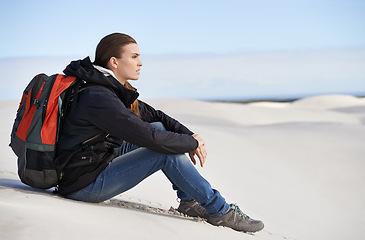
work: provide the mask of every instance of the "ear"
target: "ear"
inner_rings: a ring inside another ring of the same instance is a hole
[[[118,63],[116,58],[115,57],[111,57],[109,60],[108,64],[111,69],[116,69],[118,67]]]

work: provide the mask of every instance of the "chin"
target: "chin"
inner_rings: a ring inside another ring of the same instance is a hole
[[[135,80],[135,81],[139,79],[139,76],[134,77],[130,78],[130,80]]]

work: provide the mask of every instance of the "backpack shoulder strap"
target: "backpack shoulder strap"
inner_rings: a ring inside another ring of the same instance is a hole
[[[49,77],[45,74],[40,74],[36,76],[35,76],[29,84],[27,88],[25,89],[29,91],[30,91],[31,88],[30,103],[34,103],[35,100],[37,95],[41,89],[43,85],[46,78],[48,78]],[[30,86],[30,89],[27,89],[29,88]]]

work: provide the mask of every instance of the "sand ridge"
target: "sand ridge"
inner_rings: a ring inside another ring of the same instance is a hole
[[[213,187],[219,190],[228,202],[237,203],[243,211],[250,216],[264,221],[266,229],[253,235],[239,233],[226,228],[214,227],[203,222],[188,221],[121,207],[119,203],[124,202],[168,211],[171,206],[175,208],[179,205],[170,183],[161,172],[156,173],[131,190],[101,204],[92,204],[68,200],[54,195],[50,192],[36,191],[22,184],[16,174],[16,158],[8,146],[10,132],[17,106],[17,102],[0,102],[1,125],[0,192],[0,239],[113,239],[121,237],[128,239],[263,239],[267,240],[276,239],[320,240],[325,239],[361,239],[362,235],[361,226],[365,225],[364,214],[365,191],[362,185],[364,181],[365,157],[365,104],[364,99],[343,95],[317,96],[290,103],[240,104],[206,102],[177,99],[163,99],[147,100],[148,103],[177,119],[204,138],[208,152],[208,158],[204,168],[196,167],[201,174],[209,180]]]

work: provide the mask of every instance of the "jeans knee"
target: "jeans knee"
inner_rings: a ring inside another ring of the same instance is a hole
[[[190,159],[184,154],[175,154],[177,155],[172,154],[171,155],[167,155],[167,160],[173,163],[175,163],[176,166],[179,166],[187,164],[191,164]]]

